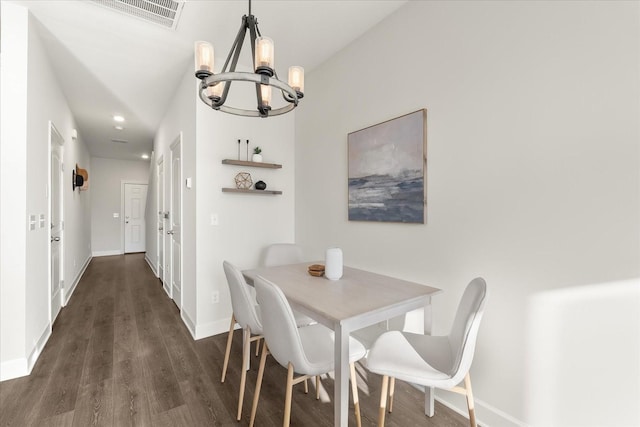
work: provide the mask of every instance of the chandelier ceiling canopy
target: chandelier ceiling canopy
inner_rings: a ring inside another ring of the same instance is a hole
[[[214,109],[227,113],[244,116],[264,118],[283,114],[293,110],[304,96],[304,69],[299,66],[290,66],[288,76],[288,83],[279,80],[274,65],[274,43],[270,38],[261,36],[256,17],[251,13],[251,0],[249,0],[249,14],[242,17],[242,23],[237,35],[220,73],[214,73],[214,49],[210,43],[202,41],[195,42],[195,76],[201,80],[199,91],[199,95],[202,101]],[[224,104],[233,81],[255,82],[257,105],[256,111],[232,107]],[[235,71],[247,31],[250,37],[254,72],[245,72]],[[280,90],[287,105],[277,108],[272,108],[272,88]]]

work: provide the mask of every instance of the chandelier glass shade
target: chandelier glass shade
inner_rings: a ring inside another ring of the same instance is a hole
[[[243,116],[264,118],[283,114],[293,110],[304,96],[304,69],[299,66],[289,67],[288,84],[278,79],[274,64],[274,43],[272,39],[261,35],[256,17],[251,13],[251,0],[249,0],[249,14],[242,17],[242,23],[220,73],[214,73],[214,48],[210,43],[202,41],[195,42],[195,76],[201,80],[199,91],[200,99],[212,108],[227,113]],[[256,92],[257,108],[253,110],[233,107],[225,104],[233,81],[251,82],[255,84]],[[250,37],[254,72],[235,71],[247,31]],[[283,107],[272,108],[272,92],[274,88],[280,91],[286,103]]]

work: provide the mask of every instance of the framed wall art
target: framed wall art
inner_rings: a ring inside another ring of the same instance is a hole
[[[348,134],[348,216],[350,221],[366,221],[412,223],[424,224],[426,220],[426,162],[427,134],[426,124],[427,110],[422,109]]]

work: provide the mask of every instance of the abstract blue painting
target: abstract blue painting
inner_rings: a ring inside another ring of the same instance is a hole
[[[348,134],[348,188],[349,200],[348,211],[349,221],[368,221],[414,223],[425,224],[426,186],[426,108],[361,130]]]

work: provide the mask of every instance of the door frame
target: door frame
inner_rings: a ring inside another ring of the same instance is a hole
[[[179,146],[179,173],[178,182],[180,189],[180,197],[178,201],[178,207],[180,214],[180,241],[179,260],[180,270],[179,274],[180,290],[180,301],[175,301],[173,289],[173,276],[175,273],[175,269],[173,266],[173,237],[169,238],[171,270],[171,276],[169,279],[169,286],[171,290],[171,298],[177,306],[180,311],[182,311],[182,306],[184,290],[183,283],[183,227],[184,220],[183,211],[183,200],[184,192],[182,188],[183,172],[183,134],[181,131],[169,146],[170,168],[169,191],[169,202],[170,206],[169,221],[169,225],[171,225],[173,211],[170,209],[175,208],[173,198],[173,182],[174,178],[173,173],[173,153],[174,147]]]
[[[125,184],[144,185],[148,186],[148,182],[143,181],[126,179],[121,179],[121,196],[120,217],[121,233],[120,231],[121,241],[120,250],[120,254],[124,255],[125,253],[125,197]],[[145,200],[145,211],[147,206]],[[147,193],[147,200],[148,198],[148,191]],[[145,226],[146,229],[146,223]]]
[[[161,281],[161,285],[164,286],[164,264],[165,260],[164,233],[164,226],[165,182],[164,156],[160,155],[156,163],[156,213],[156,226],[154,229],[156,232],[156,262],[158,273],[158,277]],[[158,230],[158,221],[161,217],[162,230]],[[160,261],[160,249],[162,249],[163,259]],[[162,166],[162,179],[160,179],[160,166]]]
[[[52,293],[53,289],[52,276],[52,268],[51,255],[52,257],[51,243],[52,231],[51,233],[52,208],[51,210],[52,201],[51,160],[53,152],[53,138],[56,133],[59,137],[59,142],[61,158],[60,185],[59,193],[60,201],[60,220],[61,224],[60,237],[59,277],[60,283],[60,288],[58,296],[60,299],[60,307],[64,307],[64,248],[65,244],[64,233],[64,187],[64,148],[65,140],[52,121],[48,121],[48,151],[49,153],[47,185],[47,233],[47,243],[48,247],[47,251],[48,257],[47,267],[48,273],[48,308],[49,332],[51,332],[55,319],[52,319]]]

